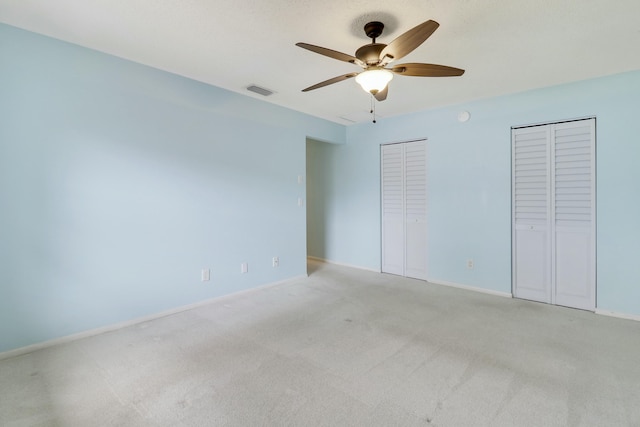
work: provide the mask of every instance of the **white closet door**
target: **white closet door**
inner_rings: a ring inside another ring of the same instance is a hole
[[[553,138],[554,153],[552,160],[554,174],[552,178],[555,197],[553,201],[554,219],[553,261],[555,297],[555,304],[590,310],[595,310],[595,150],[595,120],[585,120],[554,125]]]
[[[513,274],[514,296],[549,303],[590,310],[595,310],[596,275],[595,216],[595,119],[590,119],[516,129],[512,131],[513,203]]]
[[[426,141],[417,141],[408,143],[383,145],[381,149],[382,246],[382,271],[388,273],[426,280],[427,255],[426,250]]]
[[[405,276],[420,279],[426,280],[426,259],[427,255],[426,220],[426,141],[418,141],[404,144],[405,152]]]
[[[404,162],[402,146],[398,144],[383,145],[381,151],[382,157],[381,178],[382,186],[381,190],[382,204],[382,272],[404,275]]]
[[[512,176],[513,222],[513,270],[514,293],[516,297],[544,302],[551,302],[550,238],[549,149],[549,127],[531,127],[529,128],[514,129],[512,154],[513,172]]]

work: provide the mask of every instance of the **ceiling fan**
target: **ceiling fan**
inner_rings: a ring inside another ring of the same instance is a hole
[[[297,46],[328,57],[358,65],[365,71],[344,74],[313,85],[302,90],[306,92],[355,77],[356,82],[360,84],[365,91],[370,93],[379,101],[383,101],[387,98],[388,90],[388,84],[395,74],[408,76],[429,77],[461,76],[465,71],[458,68],[434,64],[416,63],[409,63],[394,65],[387,67],[390,63],[407,55],[423,43],[439,27],[438,23],[432,20],[428,20],[404,33],[387,45],[375,41],[382,33],[385,25],[381,22],[375,21],[367,23],[363,28],[367,36],[372,39],[372,43],[360,47],[353,56],[322,47],[300,42]]]

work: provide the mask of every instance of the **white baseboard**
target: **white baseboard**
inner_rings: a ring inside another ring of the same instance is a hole
[[[618,318],[629,320],[638,321],[640,321],[640,315],[637,315],[621,313],[598,309],[596,307],[595,313],[599,315],[601,315]]]
[[[452,282],[434,279],[427,279],[428,283],[452,287],[466,290],[483,293],[491,295],[509,298],[513,298],[512,294],[510,293],[492,290],[472,286],[464,285]]]
[[[373,269],[371,268],[354,265],[330,260],[322,258],[312,256],[308,256],[307,259],[311,261],[319,262],[324,263],[341,266],[362,270],[379,273],[382,271],[379,269]]]
[[[244,294],[254,292],[302,278],[306,278],[306,275],[302,275],[276,282],[272,282],[267,284],[229,294],[219,296],[205,300],[137,318],[69,335],[3,352],[0,353],[0,360],[2,360],[23,355],[58,345],[69,343],[77,340],[119,330],[124,328],[197,308],[208,305],[226,298],[235,297]]]

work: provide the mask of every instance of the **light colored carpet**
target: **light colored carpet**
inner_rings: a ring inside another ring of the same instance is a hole
[[[640,426],[640,322],[598,316],[591,313],[428,284],[424,282],[332,265],[311,263],[310,277],[221,299],[209,305],[120,330],[0,361],[0,426],[493,426]]]

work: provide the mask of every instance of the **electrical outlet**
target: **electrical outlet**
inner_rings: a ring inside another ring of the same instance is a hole
[[[248,271],[248,263],[245,262],[241,264],[241,273],[247,273]]]
[[[206,268],[201,270],[201,281],[209,281],[210,279],[210,269]]]
[[[473,269],[474,267],[474,263],[473,259],[468,259],[466,262],[467,269]]]
[[[279,257],[273,257],[272,260],[272,266],[274,267],[278,267],[279,265]]]

